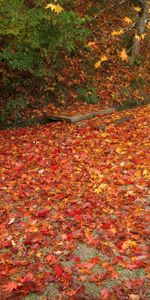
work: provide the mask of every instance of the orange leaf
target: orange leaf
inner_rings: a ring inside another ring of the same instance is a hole
[[[6,292],[10,293],[18,288],[18,286],[21,286],[21,284],[14,282],[8,282],[7,284],[3,285],[3,289],[4,288]]]
[[[112,31],[112,34],[111,32],[112,36],[122,35],[124,32],[122,29],[121,30],[115,31],[116,30]]]
[[[126,17],[123,19],[126,24],[132,24],[132,20],[128,17]]]
[[[119,57],[123,60],[121,61],[126,61],[127,63],[128,59],[128,56],[125,49],[121,49],[123,50],[119,53]]]

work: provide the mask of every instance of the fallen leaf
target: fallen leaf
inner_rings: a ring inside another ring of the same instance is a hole
[[[130,294],[129,296],[129,300],[139,300],[140,298],[140,296],[136,294]]]
[[[48,215],[49,211],[48,209],[43,209],[45,210],[42,210],[38,212],[37,212],[36,216],[39,217],[46,217]]]
[[[49,263],[54,264],[57,262],[56,257],[52,254],[48,254],[46,257],[46,259]]]
[[[132,20],[128,17],[125,17],[123,20],[124,22],[128,24],[132,24]]]
[[[55,270],[56,277],[60,277],[63,273],[64,270],[63,269],[60,265],[55,265],[54,268],[54,272]]]
[[[124,32],[122,28],[121,30],[115,31],[116,30],[112,31],[111,35],[112,33],[112,36],[115,36],[122,35]]]
[[[97,69],[101,66],[101,65],[103,62],[107,60],[107,58],[104,54],[100,59],[100,60],[97,61],[94,66],[96,70]]]
[[[15,217],[13,217],[13,219],[12,217],[8,223],[8,225],[10,225],[14,223],[15,221]]]
[[[103,183],[101,184],[94,190],[96,194],[97,193],[98,194],[103,192],[107,187],[107,184]]]
[[[101,297],[102,300],[108,299],[109,297],[109,292],[107,288],[103,288],[100,293]]]
[[[8,282],[7,284],[3,285],[3,289],[4,288],[6,292],[11,293],[12,291],[17,290],[18,287],[22,285],[20,283],[12,282]]]

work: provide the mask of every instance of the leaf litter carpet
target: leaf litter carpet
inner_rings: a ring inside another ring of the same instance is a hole
[[[0,299],[53,299],[128,299],[133,300],[144,299],[150,299],[150,250],[149,245],[150,223],[150,190],[150,107],[146,106],[125,112],[116,112],[108,116],[99,117],[76,124],[52,123],[44,126],[0,131],[0,196]],[[116,118],[133,113],[133,118],[118,127],[111,124]],[[105,132],[99,129],[101,125],[107,125]]]

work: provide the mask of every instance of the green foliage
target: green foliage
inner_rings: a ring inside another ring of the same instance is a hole
[[[93,104],[98,102],[99,98],[98,100],[97,92],[96,88],[92,86],[89,86],[86,88],[79,87],[77,90],[77,94],[79,98],[88,103],[93,103]]]
[[[60,62],[65,54],[69,54],[76,51],[80,44],[84,44],[84,41],[90,32],[83,25],[88,21],[84,18],[81,18],[72,10],[74,1],[66,0],[61,0],[57,3],[53,0],[48,2],[55,6],[60,4],[61,11],[56,11],[45,6],[49,3],[45,0],[7,0],[9,1],[0,0],[0,22],[1,50],[0,59],[4,67],[3,78],[3,90],[13,95],[18,84],[20,86],[19,82],[16,81],[14,69],[15,71],[16,69],[25,82],[27,73],[29,78],[30,75],[40,81],[40,86],[45,75],[47,77],[52,76],[54,70],[59,70],[61,64]],[[23,96],[20,95],[12,96],[5,106],[0,118],[0,122],[7,123],[7,119],[10,115],[17,121],[19,118],[20,111],[26,106]],[[12,74],[14,74],[14,80],[13,78]],[[9,76],[11,72],[11,78]]]
[[[23,98],[16,98],[18,99],[13,99],[8,101],[5,107],[3,112],[0,117],[0,120],[2,123],[3,124],[7,123],[7,119],[9,115],[13,116],[15,121],[18,121],[20,116],[20,111],[26,107],[27,105],[27,101]]]
[[[46,9],[44,0],[33,1],[19,0],[0,0],[0,15],[1,13],[0,29],[2,49],[0,57],[1,61],[6,62],[11,68],[29,72],[39,76],[46,74],[46,65],[59,57],[59,51],[61,50],[69,52],[75,49],[77,44],[84,41],[88,34],[88,30],[84,28],[85,19],[81,18],[72,11],[64,9],[60,14],[50,9]],[[61,1],[61,5],[67,5],[69,1]]]

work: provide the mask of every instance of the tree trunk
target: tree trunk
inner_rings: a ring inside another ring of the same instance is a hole
[[[139,21],[137,25],[137,29],[135,31],[135,35],[132,48],[132,52],[130,60],[130,62],[132,65],[135,59],[139,53],[140,47],[140,38],[143,33],[144,33],[148,17],[148,11],[149,7],[148,0],[143,0],[142,3],[143,8],[142,9],[141,16],[139,17]]]

